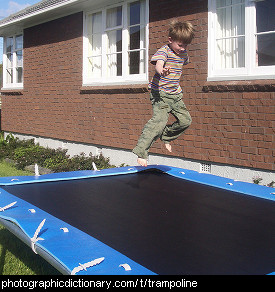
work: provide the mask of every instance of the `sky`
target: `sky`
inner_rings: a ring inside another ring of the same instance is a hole
[[[32,5],[41,1],[42,0],[16,0],[12,1],[6,0],[0,0],[0,20],[4,18],[25,8],[28,6]],[[2,63],[3,47],[3,40],[0,36],[0,63]]]

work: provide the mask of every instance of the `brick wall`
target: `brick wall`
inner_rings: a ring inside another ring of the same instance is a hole
[[[151,116],[151,106],[148,98],[147,85],[82,88],[82,12],[24,30],[24,91],[3,92],[2,129],[8,131],[118,148],[133,149],[145,123]],[[183,79],[181,83],[184,90],[184,101],[191,113],[193,123],[186,133],[173,143],[173,155],[186,158],[249,167],[274,170],[274,110],[274,81],[226,82],[207,82],[207,0],[187,0],[183,1],[173,0],[150,0],[150,46],[149,53],[150,57],[161,46],[167,42],[167,24],[174,15],[182,20],[190,20],[196,28],[196,36],[189,48],[191,63],[184,67]],[[157,141],[151,149],[151,152],[168,155],[161,142]],[[152,77],[154,69],[150,64],[149,71]]]
[[[78,130],[79,118],[81,115],[81,104],[85,107],[84,101],[80,103],[79,90],[82,80],[82,13],[73,15],[33,27],[24,30],[24,87],[23,91],[15,92],[11,95],[5,95],[3,102],[3,129],[6,131],[13,131],[21,133],[53,137],[58,137],[60,134],[62,138],[72,139],[79,133],[80,136],[85,136],[85,129]]]
[[[207,38],[208,34],[207,27],[207,1],[201,0],[194,1],[190,0],[180,1],[150,0],[150,56],[166,41],[167,22],[174,16],[182,20],[191,21],[196,30],[196,37],[188,49],[191,63],[184,67],[183,79],[181,85],[184,91],[184,101],[190,111],[193,121],[191,126],[186,133],[173,143],[174,154],[185,158],[256,168],[274,170],[275,144],[274,126],[275,116],[275,80],[268,80],[229,82],[207,82]],[[160,153],[161,142],[158,144],[156,152]],[[154,73],[152,67],[150,73]]]

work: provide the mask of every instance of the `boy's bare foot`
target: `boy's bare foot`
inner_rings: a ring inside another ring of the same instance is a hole
[[[172,148],[170,143],[165,143],[165,145],[166,149],[170,152],[172,152]]]
[[[139,157],[137,160],[138,163],[142,166],[148,167],[147,166],[147,160]]]

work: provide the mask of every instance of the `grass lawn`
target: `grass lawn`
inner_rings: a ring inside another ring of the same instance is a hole
[[[0,224],[0,275],[52,275],[59,274],[59,272],[49,264],[40,256],[36,254],[24,243],[16,237],[9,231]],[[31,172],[21,171],[6,163],[0,161],[0,176],[34,175]],[[0,201],[0,207],[1,205],[1,199]]]
[[[33,173],[27,171],[19,170],[14,167],[10,164],[7,163],[3,161],[1,162],[0,160],[0,177],[11,176],[18,176],[29,175],[33,175]]]

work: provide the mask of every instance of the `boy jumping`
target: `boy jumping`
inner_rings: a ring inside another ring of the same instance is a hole
[[[153,109],[153,117],[146,123],[136,146],[133,151],[138,157],[137,162],[143,166],[147,166],[148,152],[153,142],[160,138],[165,144],[166,149],[170,152],[172,152],[170,141],[174,140],[180,136],[190,125],[192,120],[190,115],[182,100],[182,90],[179,83],[182,72],[182,66],[188,64],[189,60],[186,50],[188,44],[190,44],[194,36],[194,29],[191,23],[187,22],[173,21],[169,29],[168,43],[160,48],[152,57],[151,63],[155,65],[155,74],[149,84],[150,94],[150,98]],[[171,125],[167,125],[170,112],[177,120]]]

